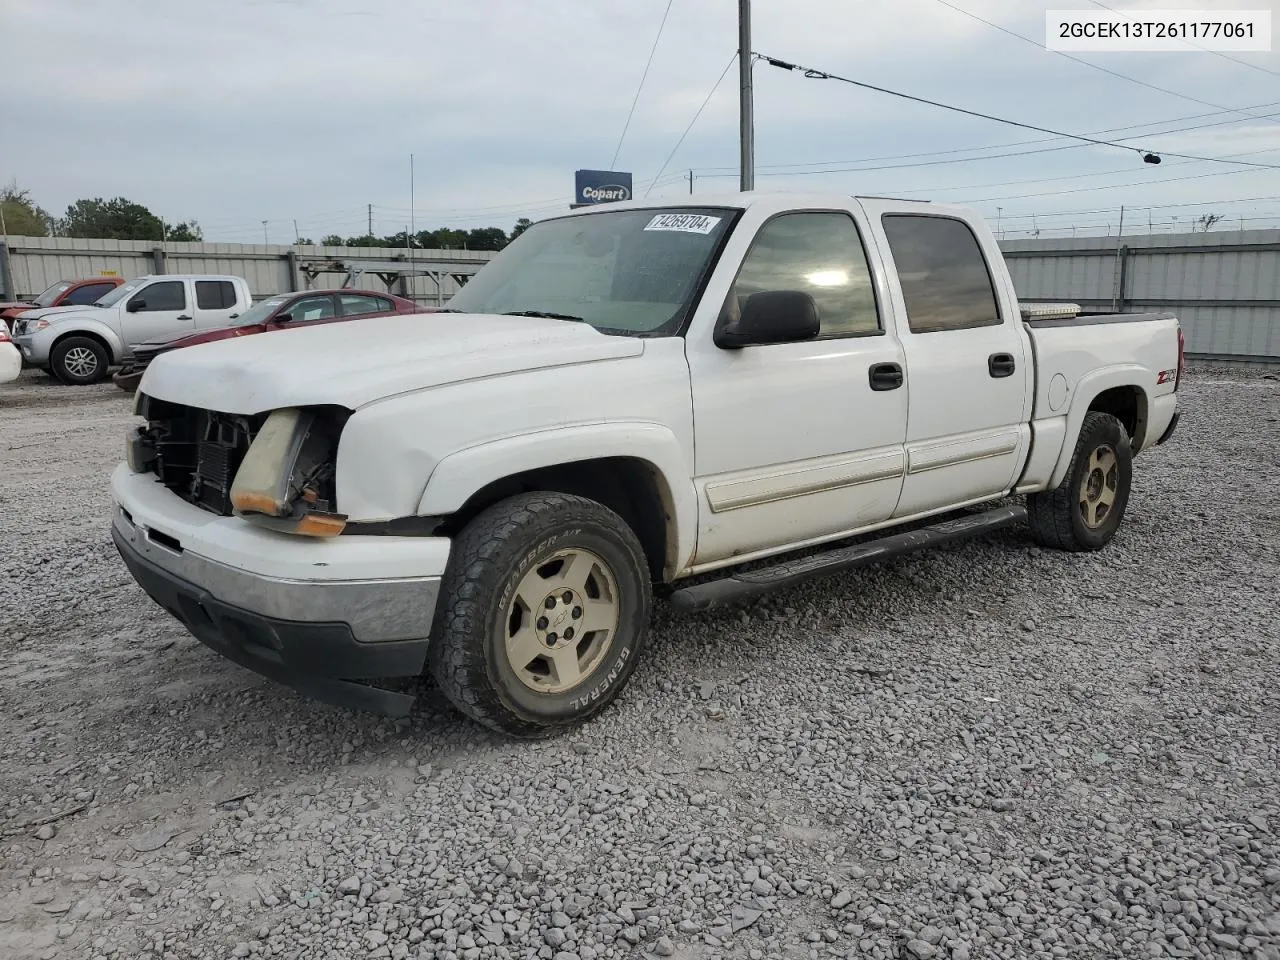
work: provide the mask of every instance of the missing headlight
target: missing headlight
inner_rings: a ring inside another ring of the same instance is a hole
[[[231,490],[231,500],[238,514],[296,520],[310,513],[331,514],[335,511],[335,464],[338,441],[350,411],[332,407],[286,408],[272,412],[267,418],[241,463]]]

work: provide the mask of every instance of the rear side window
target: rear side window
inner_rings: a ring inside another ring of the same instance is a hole
[[[991,275],[976,237],[967,224],[954,218],[934,216],[886,214],[882,220],[904,296],[909,327],[912,333],[929,333],[997,325],[1002,322]]]
[[[197,304],[198,308],[209,310],[227,309],[236,306],[236,293],[234,284],[229,281],[202,281],[195,281]]]
[[[391,311],[394,307],[390,301],[375,297],[359,295],[340,295],[343,316],[351,316],[379,312]]]
[[[87,284],[76,289],[69,294],[63,302],[67,304],[84,305],[93,303],[114,288],[113,284]]]
[[[183,281],[161,281],[146,286],[131,298],[131,303],[141,301],[146,305],[139,309],[145,312],[181,310],[186,308],[185,285]]]

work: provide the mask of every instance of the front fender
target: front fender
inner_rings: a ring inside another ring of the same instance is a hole
[[[67,336],[87,334],[94,335],[105,342],[111,355],[111,361],[116,364],[125,356],[126,349],[120,337],[112,327],[97,319],[84,318],[68,322],[52,324],[36,335],[37,338],[46,338],[46,357],[57,341]]]
[[[460,509],[472,495],[489,484],[518,473],[575,462],[610,457],[637,459],[647,463],[656,473],[668,520],[668,575],[672,575],[688,565],[696,547],[697,503],[691,471],[675,433],[661,423],[628,421],[559,427],[496,440],[467,448],[442,458],[430,475],[417,510],[419,515],[446,515]]]
[[[1046,489],[1056,489],[1062,482],[1068,471],[1083,421],[1095,399],[1105,391],[1119,387],[1138,387],[1142,394],[1142,402],[1145,406],[1154,392],[1155,376],[1153,372],[1138,364],[1118,364],[1095,370],[1080,379],[1072,391],[1072,399],[1068,412],[1063,446]]]

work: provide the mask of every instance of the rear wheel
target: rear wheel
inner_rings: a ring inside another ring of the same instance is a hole
[[[90,338],[73,336],[60,341],[53,348],[50,359],[53,372],[59,379],[68,384],[83,385],[98,382],[107,376],[110,360],[106,349],[97,341]]]
[[[632,530],[617,514],[593,500],[557,493],[530,493],[504,500],[478,515],[455,539],[439,597],[428,666],[439,687],[458,709],[476,721],[510,736],[539,737],[579,723],[599,712],[616,697],[631,675],[647,633],[651,602],[651,584],[643,550]]]
[[[1129,438],[1122,424],[1112,415],[1091,411],[1085,416],[1070,466],[1061,484],[1055,490],[1032,494],[1028,498],[1029,525],[1035,540],[1043,546],[1070,551],[1088,551],[1101,549],[1112,540],[1121,523],[1128,501],[1132,476],[1132,451]]]

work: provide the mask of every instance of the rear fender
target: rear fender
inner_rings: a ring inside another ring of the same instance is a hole
[[[1118,364],[1093,371],[1082,378],[1072,391],[1072,401],[1068,411],[1064,443],[1047,488],[1054,489],[1060,485],[1067,474],[1084,419],[1094,401],[1105,391],[1119,387],[1137,387],[1141,393],[1140,403],[1147,404],[1155,387],[1155,374],[1138,364]]]

